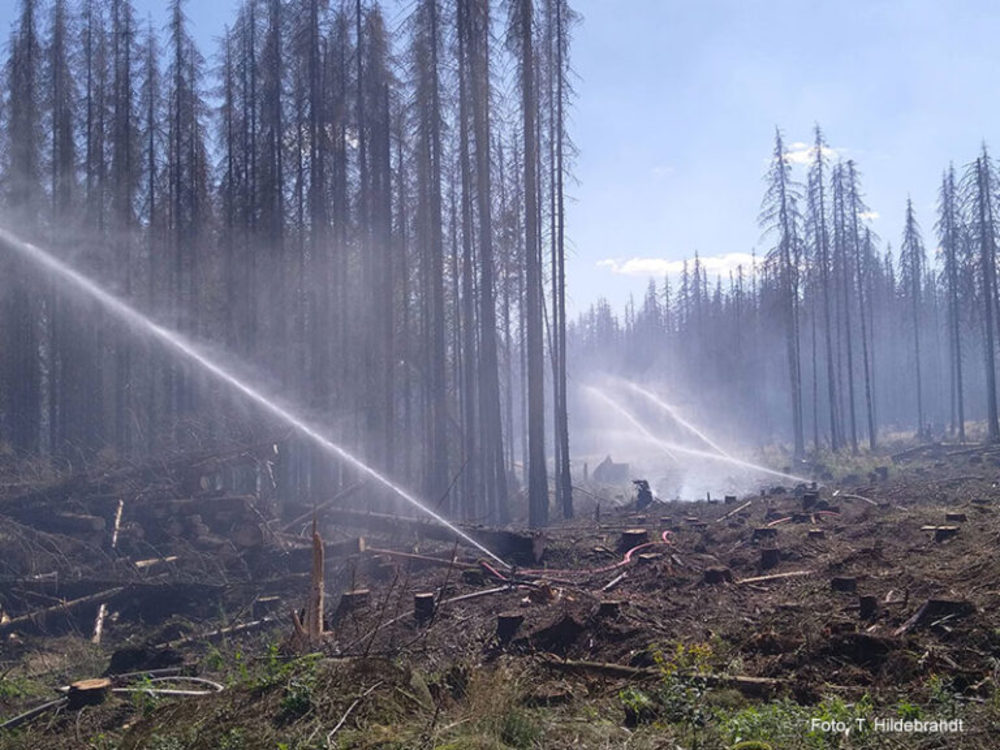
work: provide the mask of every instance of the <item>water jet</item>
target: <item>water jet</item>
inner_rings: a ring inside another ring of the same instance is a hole
[[[294,407],[280,405],[276,397],[266,395],[259,389],[245,382],[190,340],[179,333],[162,326],[103,288],[90,278],[33,244],[23,240],[0,226],[0,243],[35,266],[52,274],[79,292],[97,302],[111,314],[137,332],[142,332],[176,354],[192,362],[226,386],[239,393],[271,415],[301,433],[329,454],[338,458],[387,488],[423,513],[447,527],[460,538],[508,569],[510,565],[456,526],[448,521],[405,490],[325,435],[323,429],[295,411]]]

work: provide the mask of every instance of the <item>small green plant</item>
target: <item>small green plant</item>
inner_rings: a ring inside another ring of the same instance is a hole
[[[243,750],[246,746],[246,733],[244,729],[240,728],[231,728],[219,739],[218,750]]]
[[[653,658],[665,677],[680,672],[690,672],[706,674],[711,672],[711,663],[716,651],[710,643],[697,643],[688,645],[679,642],[669,654],[657,649],[653,649]]]
[[[626,726],[634,727],[643,723],[648,723],[654,720],[657,714],[657,708],[652,698],[638,688],[631,686],[619,691],[619,698],[624,708]]]
[[[227,665],[227,660],[220,650],[215,645],[210,645],[202,661],[203,666],[206,671],[213,672],[220,672],[224,670]]]
[[[938,711],[946,714],[949,719],[955,718],[958,711],[958,701],[954,692],[952,691],[950,683],[938,675],[932,674],[927,682],[927,686],[931,703],[937,707]]]
[[[291,722],[300,718],[313,709],[313,686],[311,680],[295,679],[291,680],[286,687],[280,703],[280,714],[279,719],[283,722]]]
[[[505,713],[501,719],[499,729],[499,736],[502,742],[514,748],[525,749],[535,747],[540,740],[542,733],[541,727],[526,711],[514,709]]]
[[[707,688],[705,677],[697,674],[685,674],[674,672],[663,677],[658,697],[663,707],[662,717],[671,723],[683,726],[690,735],[693,747],[699,747],[699,734],[713,720],[714,710],[705,699]]]
[[[246,659],[240,649],[237,649],[234,655],[234,660],[239,683],[248,684],[251,682],[251,677],[249,667]]]
[[[147,745],[148,750],[185,750],[184,743],[178,737],[164,736],[158,736],[154,735],[149,741]]]
[[[23,696],[24,692],[22,687],[17,680],[5,678],[0,678],[0,699],[18,698]]]
[[[661,707],[660,716],[672,724],[680,725],[689,734],[693,747],[698,747],[701,732],[711,721],[715,712],[706,700],[707,684],[706,676],[712,672],[712,662],[722,641],[717,639],[715,648],[711,643],[677,644],[669,654],[654,649],[654,659],[661,671],[661,683],[656,698]]]
[[[898,717],[905,720],[913,720],[920,719],[923,713],[921,707],[902,699],[897,706],[896,712]]]
[[[118,746],[118,742],[116,739],[109,737],[102,732],[88,739],[87,744],[88,750],[115,750]]]
[[[154,710],[157,704],[158,700],[155,695],[149,692],[154,686],[149,675],[145,675],[134,684],[136,690],[131,693],[131,700],[134,710],[142,716],[147,716]]]
[[[748,706],[730,715],[722,724],[723,733],[735,747],[743,748],[753,741],[765,745],[769,742],[778,743],[778,746],[786,746],[801,737],[806,726],[806,717],[802,708],[786,699],[771,704]]]

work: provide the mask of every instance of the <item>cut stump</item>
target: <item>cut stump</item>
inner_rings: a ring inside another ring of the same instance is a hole
[[[435,605],[435,595],[432,593],[416,593],[414,596],[414,613],[415,619],[419,622],[425,622],[431,619],[434,613]]]
[[[704,581],[709,584],[720,584],[726,582],[731,582],[733,579],[732,574],[729,568],[721,567],[710,567],[705,569],[704,574]]]
[[[91,705],[98,705],[104,702],[110,693],[111,685],[111,680],[107,678],[95,678],[82,680],[72,683],[67,694],[67,705],[72,711]]]
[[[631,528],[623,531],[619,542],[619,550],[628,550],[636,547],[649,541],[649,536],[646,528]]]
[[[835,577],[831,579],[831,586],[832,590],[842,592],[852,592],[856,591],[857,585],[857,579],[854,577]]]
[[[496,634],[499,641],[505,643],[511,640],[523,623],[524,619],[523,615],[519,613],[502,613],[497,616],[497,627]]]
[[[859,616],[861,620],[874,620],[878,612],[878,602],[877,597],[870,595],[864,595],[859,597]]]
[[[776,548],[762,548],[760,551],[760,564],[762,569],[769,569],[778,565],[780,561],[780,550]]]

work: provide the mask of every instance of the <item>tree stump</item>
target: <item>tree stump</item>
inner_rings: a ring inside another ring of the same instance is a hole
[[[942,542],[957,535],[960,527],[954,526],[940,526],[935,529],[934,540],[936,542]]]
[[[378,562],[373,570],[373,574],[376,579],[384,582],[393,580],[398,574],[399,570],[395,562],[388,560],[383,560]]]
[[[762,548],[760,551],[760,564],[762,569],[769,569],[778,565],[780,561],[780,550],[776,548]]]
[[[623,604],[622,600],[606,600],[601,602],[600,602],[597,613],[597,616],[601,618],[615,618],[620,615]]]
[[[497,615],[497,628],[496,633],[498,640],[502,643],[509,642],[513,637],[521,626],[524,620],[524,616],[519,613],[502,613]]]
[[[845,592],[852,592],[856,591],[857,581],[856,577],[848,577],[835,577],[831,579],[831,587],[834,591]]]
[[[823,529],[813,528],[808,531],[808,538],[816,540],[823,539],[825,538],[825,533]]]
[[[481,586],[485,585],[485,575],[483,571],[479,569],[468,569],[462,571],[461,576],[462,582],[474,586]]]
[[[660,516],[660,525],[664,527],[668,527],[672,525],[673,521],[672,516]]]
[[[802,506],[803,510],[808,510],[816,506],[819,501],[819,493],[814,491],[808,491],[802,494]]]
[[[951,522],[963,523],[967,521],[967,517],[965,513],[955,512],[947,512],[945,518],[946,521]]]
[[[733,579],[730,569],[723,567],[710,567],[705,569],[704,574],[704,582],[710,584],[720,584],[726,582],[731,582]]]
[[[276,596],[264,596],[256,598],[253,602],[252,607],[252,612],[254,619],[261,619],[277,611],[281,603],[281,597]]]
[[[647,530],[643,528],[633,528],[623,531],[619,543],[619,549],[624,551],[634,548],[649,541],[649,536]]]
[[[860,619],[870,621],[876,618],[878,610],[878,602],[877,597],[870,595],[864,595],[859,597],[859,615]]]
[[[251,522],[241,522],[234,526],[229,535],[230,538],[236,546],[242,549],[248,549],[262,546],[264,542],[264,537],[263,532],[259,525]]]
[[[104,702],[110,693],[111,685],[111,680],[107,678],[95,678],[82,680],[72,683],[67,694],[67,705],[72,711],[91,705],[98,705]]]
[[[435,605],[435,595],[432,593],[416,593],[414,596],[414,613],[415,619],[419,622],[425,622],[431,619],[434,613]]]
[[[355,589],[355,590],[343,592],[337,610],[343,613],[361,608],[367,605],[370,599],[370,589]]]
[[[762,539],[767,539],[776,537],[778,533],[778,529],[771,527],[758,527],[753,530],[752,535],[752,540],[756,541]]]
[[[738,499],[736,495],[724,495],[724,504],[729,505],[736,504],[737,500]]]

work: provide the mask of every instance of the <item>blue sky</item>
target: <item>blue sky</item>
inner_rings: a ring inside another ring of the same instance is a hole
[[[982,140],[1000,149],[996,136],[1000,102],[995,79],[999,64],[1000,4],[989,0],[827,0],[577,0],[572,4],[583,16],[572,50],[578,96],[570,129],[579,149],[567,227],[572,246],[567,266],[571,312],[581,311],[602,294],[619,308],[632,291],[640,300],[652,271],[659,275],[696,250],[721,271],[733,264],[732,254],[764,251],[756,221],[775,124],[782,126],[788,144],[811,140],[813,123],[821,123],[834,150],[860,167],[876,233],[897,246],[907,194],[911,194],[930,249],[936,188],[950,159],[960,167],[973,158]],[[215,51],[214,40],[234,14],[236,0],[190,2],[185,9],[207,56]],[[135,0],[140,18],[151,12],[157,25],[166,20],[165,2]],[[16,11],[16,0],[0,0],[0,29],[8,29]]]
[[[997,38],[1000,3],[845,0],[840,2],[730,1],[614,3],[597,0],[577,4],[586,17],[574,44],[575,65],[581,78],[573,130],[582,150],[569,229],[575,243],[570,292],[578,310],[600,292],[618,304],[632,290],[640,300],[651,269],[699,251],[705,257],[767,249],[755,224],[775,124],[782,126],[788,143],[811,140],[812,125],[820,122],[832,147],[860,167],[876,233],[898,245],[907,194],[911,194],[930,249],[937,185],[950,159],[960,166],[972,159],[983,138],[995,146],[998,108],[993,79],[998,68]],[[639,275],[620,273],[635,267]]]

